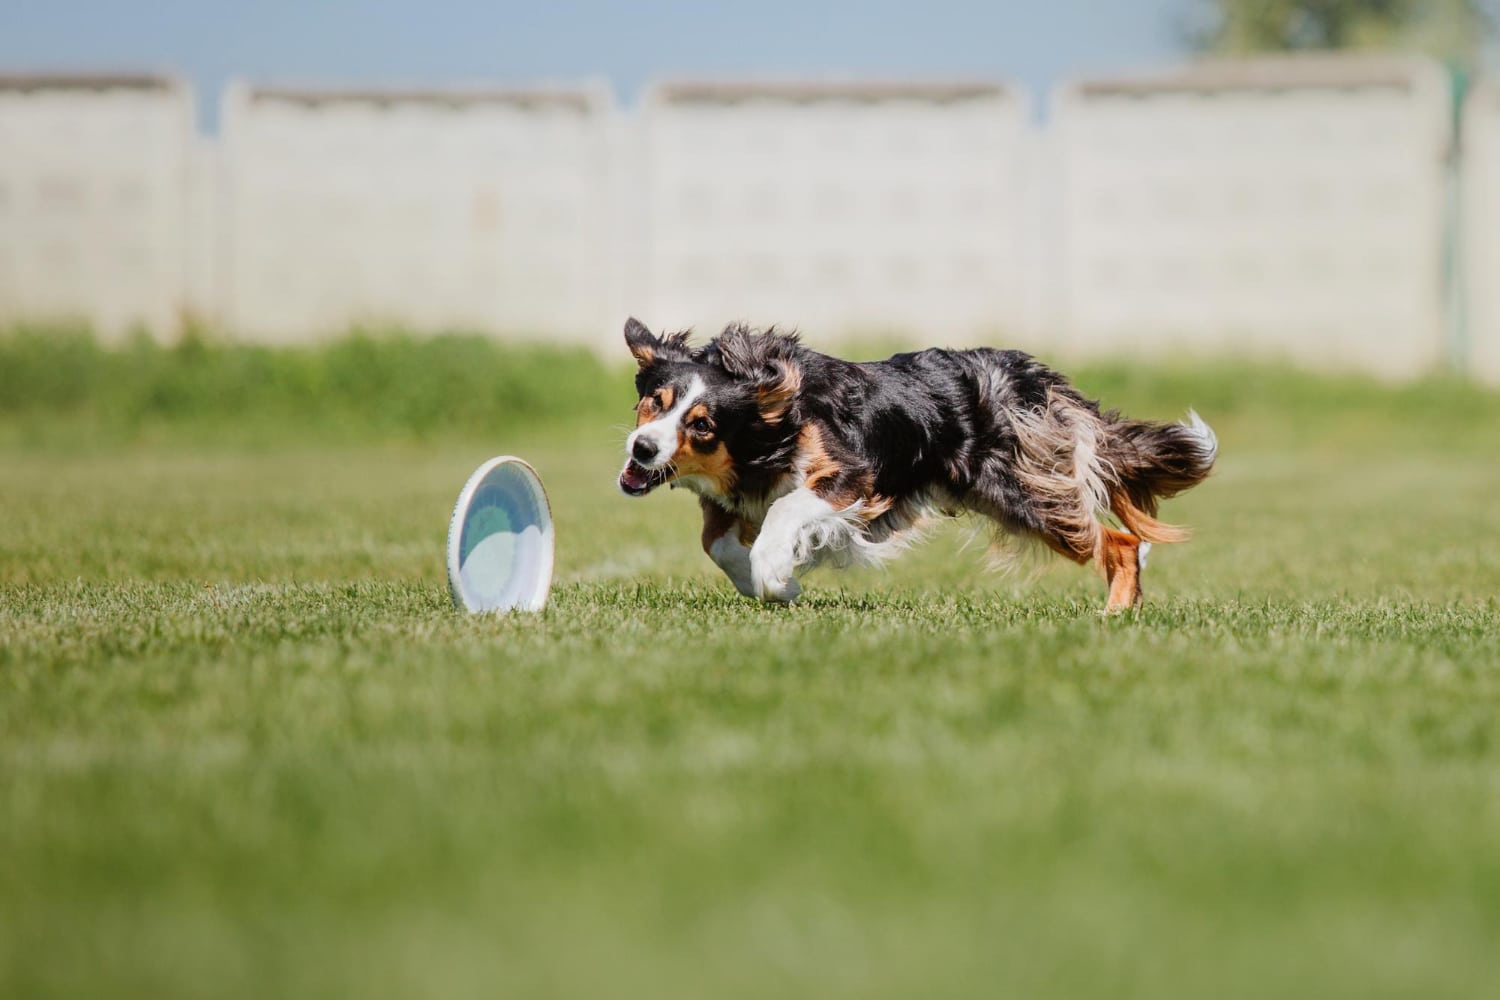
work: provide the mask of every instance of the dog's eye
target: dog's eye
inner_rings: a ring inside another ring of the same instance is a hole
[[[689,429],[696,434],[705,435],[712,431],[712,425],[706,417],[699,417],[690,422]]]

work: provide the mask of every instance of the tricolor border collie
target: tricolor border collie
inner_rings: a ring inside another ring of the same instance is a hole
[[[690,346],[686,332],[659,337],[633,318],[625,325],[625,341],[638,363],[636,425],[626,442],[627,460],[618,480],[621,491],[638,498],[669,482],[699,494],[703,514],[702,547],[742,594],[768,602],[790,602],[800,596],[799,574],[820,564],[876,563],[900,550],[928,515],[971,512],[992,520],[1003,537],[1033,539],[1080,564],[1095,563],[1108,583],[1107,612],[1140,605],[1140,573],[1150,544],[1185,541],[1186,530],[1156,520],[1158,501],[1193,487],[1212,471],[1218,446],[1212,430],[1193,412],[1184,425],[1128,420],[1081,395],[1064,377],[1019,350],[926,350],[868,363],[850,363],[809,350],[793,335],[733,325],[703,346]],[[1125,531],[1100,521],[1110,511]]]

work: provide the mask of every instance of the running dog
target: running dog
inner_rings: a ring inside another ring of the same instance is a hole
[[[798,576],[817,565],[877,564],[909,544],[929,515],[971,513],[990,519],[1003,537],[1033,539],[1079,564],[1095,563],[1108,583],[1107,613],[1140,606],[1142,570],[1150,544],[1185,541],[1186,530],[1157,520],[1158,503],[1201,482],[1213,470],[1218,442],[1210,427],[1192,411],[1183,424],[1129,420],[1082,396],[1064,377],[1021,351],[931,349],[867,363],[850,363],[806,348],[795,335],[733,325],[703,346],[692,347],[685,332],[658,337],[636,319],[627,321],[624,340],[638,363],[636,425],[626,442],[627,460],[617,482],[624,493],[638,498],[665,484],[687,488],[701,497],[703,548],[741,594],[767,602],[793,602],[801,593]],[[1100,521],[1110,511],[1124,531]]]

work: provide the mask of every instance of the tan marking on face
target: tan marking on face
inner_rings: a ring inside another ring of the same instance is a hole
[[[662,411],[670,410],[674,403],[676,396],[675,388],[669,385],[662,387],[659,391],[659,405]]]
[[[640,399],[636,407],[637,421],[636,426],[639,427],[659,416],[661,412],[657,406],[655,399],[651,395]]]
[[[689,409],[682,422],[684,427],[688,426],[695,420],[708,417],[709,413],[707,406],[701,402]]]
[[[728,450],[722,442],[717,443],[714,449],[706,454],[692,447],[686,434],[679,430],[679,444],[672,460],[678,477],[693,475],[705,478],[712,484],[715,491],[722,496],[730,495],[737,480],[737,476]]]

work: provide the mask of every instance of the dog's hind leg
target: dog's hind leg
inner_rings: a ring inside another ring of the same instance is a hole
[[[1109,592],[1105,612],[1112,614],[1140,606],[1142,599],[1140,576],[1144,560],[1144,543],[1134,535],[1103,527],[1096,558],[1108,582]]]
[[[1038,536],[1054,551],[1081,565],[1094,562],[1106,580],[1109,588],[1105,611],[1106,615],[1140,607],[1143,599],[1140,578],[1150,544],[1130,533],[1114,530],[1099,523],[1091,552],[1056,534],[1046,534]]]
[[[1105,614],[1112,614],[1140,606],[1142,599],[1140,576],[1150,544],[1133,534],[1111,529],[1081,509],[1066,517],[1056,519],[1057,510],[1045,512],[1055,517],[1043,521],[1039,528],[1020,528],[1019,533],[1030,535],[1058,554],[1083,567],[1093,563],[1104,577],[1109,588]],[[1007,534],[1018,533],[1018,528],[997,517],[997,522]]]

